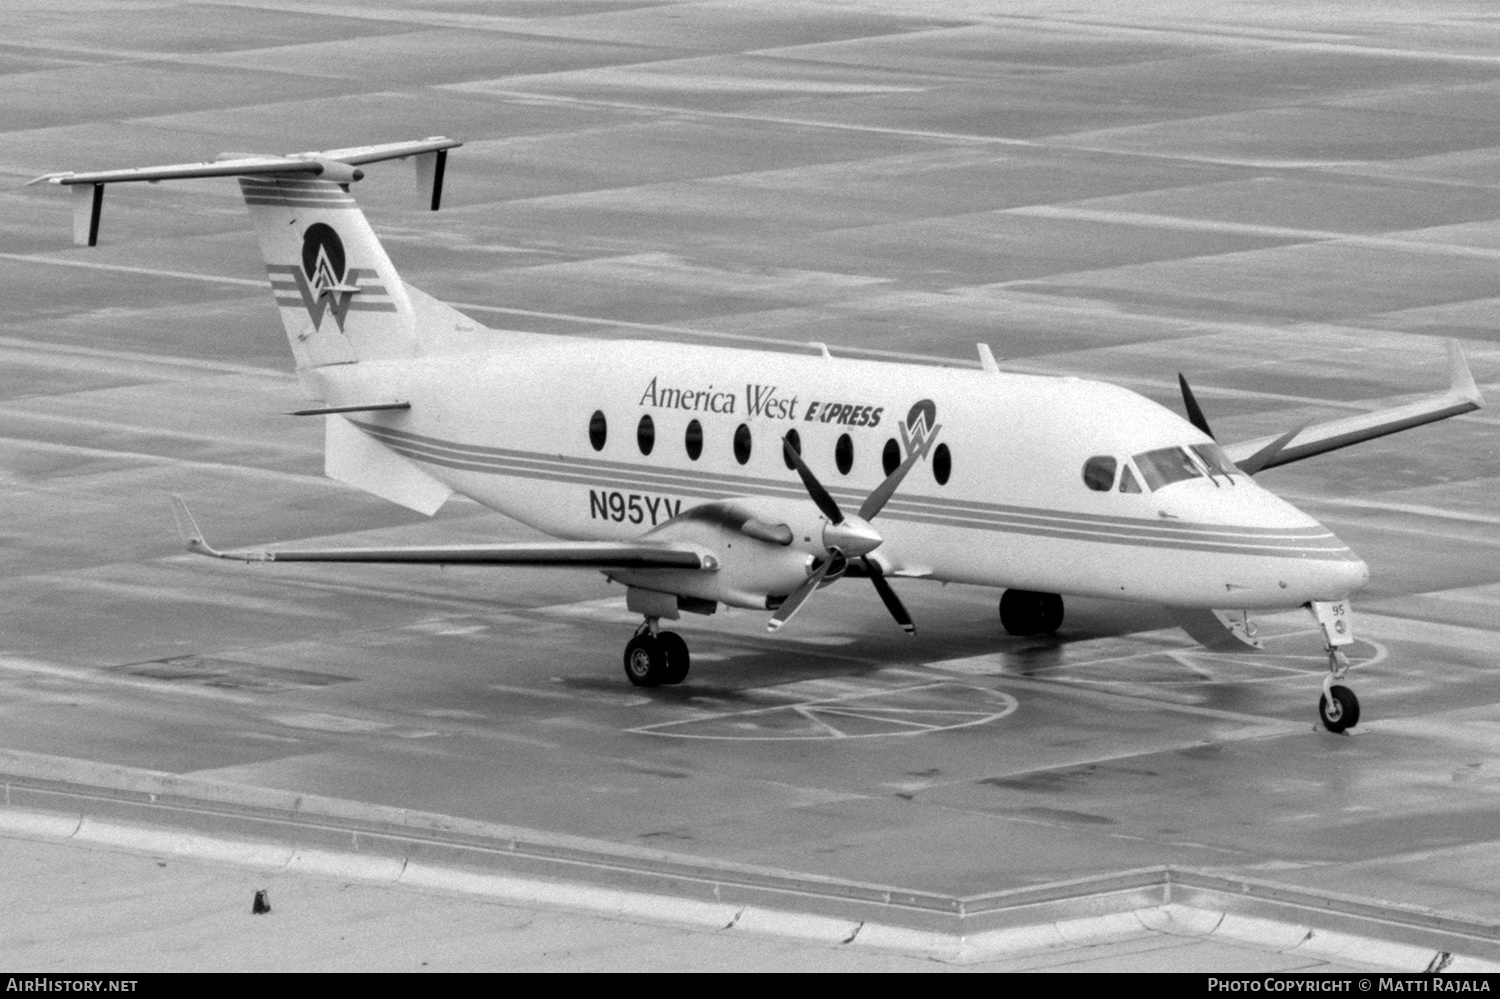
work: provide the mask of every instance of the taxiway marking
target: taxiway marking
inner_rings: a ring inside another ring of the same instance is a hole
[[[977,726],[1006,717],[1020,706],[1015,697],[1000,691],[944,680],[914,686],[867,688],[833,697],[730,712],[703,712],[690,717],[626,729],[627,733],[718,741],[791,741],[904,737]],[[861,703],[883,698],[927,693],[956,687],[976,692],[991,703],[983,707],[939,708]],[[794,714],[815,728],[789,732],[777,728],[763,729],[748,719],[775,713]],[[839,726],[843,718],[887,726],[887,731],[850,733]],[[719,728],[743,728],[746,734],[724,734],[672,731],[687,726],[713,726]],[[776,688],[765,688],[758,693],[776,692]]]
[[[1346,244],[1418,254],[1466,257],[1492,260],[1500,259],[1500,249],[1405,239],[1390,236],[1240,223],[1220,220],[1187,218],[1153,213],[1122,211],[1060,205],[1034,205],[1002,210],[1001,214],[1057,220],[1098,222],[1138,227],[1233,234],[1306,242],[1341,242]],[[1030,283],[1036,279],[1026,278],[1011,283]]]
[[[546,319],[583,325],[608,327],[715,341],[737,342],[754,346],[805,351],[818,349],[807,341],[662,324],[645,323],[595,316],[524,309],[475,303],[450,303],[455,309]],[[266,281],[73,260],[63,260],[47,256],[0,253],[0,258],[29,263],[136,273],[212,283],[225,283],[268,289]],[[175,363],[287,380],[289,375],[273,370],[230,365],[214,362],[195,362],[163,356],[96,351],[5,337],[0,343],[61,353],[89,353],[153,363]],[[1252,390],[1220,388],[1202,384],[1195,389],[1200,397],[1250,399],[1367,412],[1376,407],[1368,401],[1345,401]],[[954,368],[979,369],[978,360],[839,345],[829,346],[837,356],[899,361]],[[1004,370],[1020,373],[1063,374],[1054,368],[1019,359],[1003,362]],[[1228,323],[1193,324],[1199,332],[1240,333],[1262,329],[1251,324]],[[1116,373],[1109,380],[1121,385],[1161,389],[1166,385],[1159,380]],[[1462,419],[1500,424],[1500,418],[1470,415]]]

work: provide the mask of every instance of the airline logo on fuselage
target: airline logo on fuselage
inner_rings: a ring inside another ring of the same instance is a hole
[[[936,405],[931,399],[924,399],[914,404],[909,411],[906,420],[898,424],[907,455],[917,454],[925,458],[942,426],[936,422]]]
[[[654,376],[641,395],[638,405],[645,408],[679,410],[780,420],[837,423],[848,426],[873,427],[879,424],[884,407],[856,402],[808,401],[804,408],[798,396],[788,396],[776,385],[750,383],[745,385],[743,395],[711,384],[705,388],[664,386],[659,376]]]

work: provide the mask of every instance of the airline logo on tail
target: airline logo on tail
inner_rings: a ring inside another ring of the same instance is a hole
[[[319,222],[308,226],[303,237],[300,265],[267,265],[279,306],[305,308],[315,330],[320,329],[325,314],[331,314],[339,331],[344,332],[346,315],[351,311],[397,311],[384,286],[373,282],[377,275],[373,268],[348,267],[344,245],[336,230],[326,223]]]

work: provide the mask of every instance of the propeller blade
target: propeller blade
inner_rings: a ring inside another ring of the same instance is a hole
[[[1272,464],[1281,451],[1299,434],[1306,428],[1307,424],[1303,423],[1282,435],[1264,447],[1248,458],[1237,463],[1237,467],[1247,475],[1252,476]]]
[[[914,449],[912,454],[879,485],[865,500],[861,506],[858,515],[862,519],[867,521],[875,517],[889,500],[906,475],[921,456],[921,452]]]
[[[909,635],[915,635],[915,626],[903,603],[891,587],[877,563],[867,557],[860,560],[868,572],[870,578],[886,607],[901,628]]]
[[[1210,437],[1217,440],[1208,423],[1204,414],[1183,374],[1179,373],[1179,383],[1187,416],[1192,425]]]
[[[784,453],[794,466],[810,496],[828,520],[834,524],[843,523],[844,516],[834,500],[803,461],[789,438],[783,438]]]
[[[823,581],[834,561],[832,558],[822,562],[815,572],[790,595],[786,599],[774,613],[766,629],[771,632],[775,632],[788,622],[810,595]]]

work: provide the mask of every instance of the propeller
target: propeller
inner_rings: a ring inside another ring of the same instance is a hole
[[[1210,427],[1203,412],[1183,374],[1179,373],[1179,383],[1188,419],[1192,425],[1213,439],[1217,439]]]
[[[800,586],[776,610],[768,624],[768,631],[777,631],[797,612],[813,591],[843,574],[850,559],[858,559],[891,615],[907,634],[914,634],[915,626],[904,605],[889,584],[879,563],[868,556],[884,541],[869,522],[882,510],[920,456],[916,449],[870,493],[854,516],[846,515],[803,460],[788,436],[783,441],[785,455],[798,474],[810,497],[826,518],[821,540],[828,556]]]
[[[1237,467],[1247,475],[1252,476],[1267,467],[1273,466],[1282,451],[1308,425],[1304,422],[1272,441],[1252,455],[1236,463]],[[1179,383],[1187,416],[1192,425],[1210,437],[1216,439],[1184,375],[1179,373]]]

